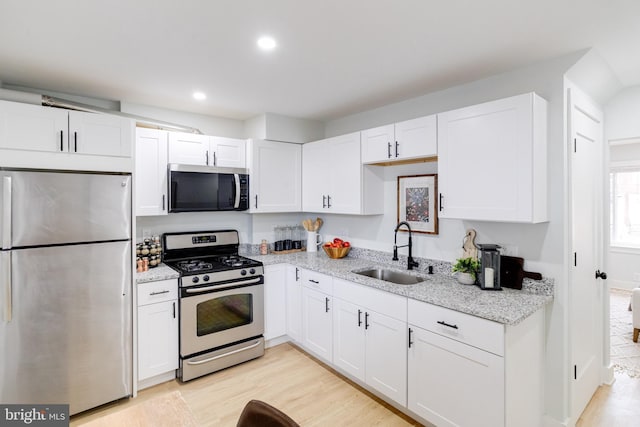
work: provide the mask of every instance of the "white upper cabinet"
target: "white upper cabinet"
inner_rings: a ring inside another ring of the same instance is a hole
[[[439,214],[441,218],[450,218],[504,222],[537,223],[547,221],[547,102],[534,93],[521,95],[438,114],[438,158]]]
[[[379,163],[383,164],[399,162],[408,162],[412,160],[433,158],[437,156],[437,124],[436,115],[432,115],[389,125],[383,126],[362,131],[362,163],[369,164]]]
[[[246,168],[246,141],[241,139],[218,137],[196,134],[176,132],[171,132],[169,138],[169,163],[223,167]]]
[[[136,216],[145,216],[164,215],[168,214],[167,203],[167,167],[168,145],[168,131],[142,128],[136,128],[136,144],[135,167],[136,204],[135,211]]]
[[[248,147],[248,160],[250,175],[250,213],[273,212],[299,212],[301,207],[301,189],[302,147],[298,144],[259,140],[249,140]]]
[[[209,137],[205,135],[177,132],[171,132],[169,135],[169,163],[173,163],[193,165],[208,165]]]
[[[209,154],[208,158],[210,166],[239,168],[243,169],[246,168],[246,141],[241,139],[211,136],[209,139]]]
[[[69,146],[68,151],[70,152],[103,156],[132,157],[133,151],[132,120],[116,116],[75,111],[69,111]]]
[[[303,211],[342,214],[383,214],[383,188],[382,171],[372,167],[364,167],[360,160],[360,132],[356,132],[306,144],[303,145],[303,166],[302,171],[303,192],[302,201]]]
[[[132,171],[134,124],[133,120],[114,115],[89,113],[6,101],[0,101],[0,147],[2,151],[0,166],[57,169],[109,171]]]

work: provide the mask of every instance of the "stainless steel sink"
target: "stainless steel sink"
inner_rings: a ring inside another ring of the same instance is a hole
[[[377,279],[397,284],[406,285],[410,285],[420,283],[426,280],[421,277],[408,274],[392,270],[382,269],[366,269],[368,270],[356,271],[352,271],[357,274]]]

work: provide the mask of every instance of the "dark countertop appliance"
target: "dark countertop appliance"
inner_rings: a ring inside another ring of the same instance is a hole
[[[264,272],[263,263],[238,255],[239,239],[237,230],[214,231],[167,233],[163,234],[164,262],[180,273],[179,284],[179,300],[180,357],[179,379],[186,381],[264,355]]]

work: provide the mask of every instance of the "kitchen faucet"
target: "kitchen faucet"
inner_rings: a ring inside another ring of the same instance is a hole
[[[392,260],[397,262],[398,258],[398,254],[397,249],[400,247],[408,247],[408,258],[407,269],[412,271],[413,267],[418,267],[419,263],[413,260],[412,255],[412,232],[410,226],[406,221],[401,221],[396,227],[394,233],[394,239],[393,256]],[[397,233],[402,225],[406,225],[409,233],[408,244],[401,246],[397,246]]]

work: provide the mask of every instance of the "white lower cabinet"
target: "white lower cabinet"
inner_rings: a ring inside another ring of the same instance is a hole
[[[312,272],[308,270],[301,270],[301,278],[303,283],[302,296],[303,330],[302,343],[303,347],[321,359],[330,363],[332,362],[333,323],[332,302],[332,278],[323,274]]]
[[[287,300],[286,295],[286,266],[283,264],[265,266],[264,279],[264,312],[265,314],[264,337],[266,341],[286,335],[286,312],[285,308]]]
[[[406,406],[406,388],[407,324],[401,321],[339,298],[334,298],[334,336],[333,364],[338,368],[400,404]]]
[[[288,264],[286,267],[286,331],[289,338],[295,342],[300,343],[302,340],[302,288],[299,268]]]
[[[454,426],[495,427],[504,426],[504,358],[411,325],[410,344],[408,359],[408,409],[434,424],[438,426]]]
[[[178,308],[177,297],[178,287],[176,279],[137,284],[138,306],[137,330],[138,344],[138,380],[140,389],[144,388],[175,377],[175,371],[178,367]],[[154,377],[159,379],[154,381]]]

